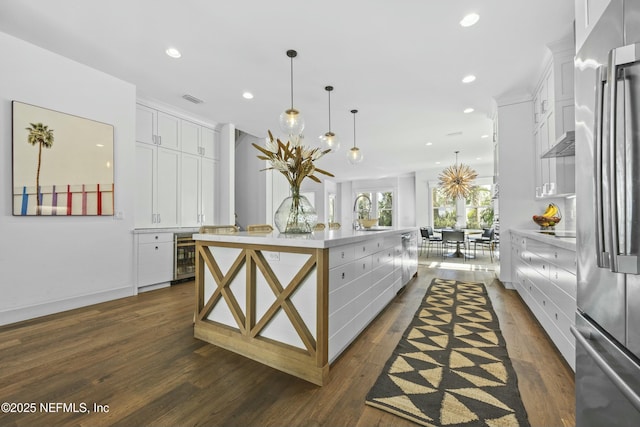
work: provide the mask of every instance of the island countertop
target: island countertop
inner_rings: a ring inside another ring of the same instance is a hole
[[[252,232],[241,232],[226,234],[201,234],[197,233],[193,235],[194,240],[199,241],[228,242],[234,243],[264,245],[312,248],[330,248],[351,243],[358,243],[376,237],[383,237],[400,233],[416,231],[417,227],[380,227],[367,230],[353,230],[349,228],[334,229],[317,231],[306,234],[284,234],[274,231],[270,233]]]

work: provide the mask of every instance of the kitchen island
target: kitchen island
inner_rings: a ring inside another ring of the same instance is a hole
[[[269,233],[193,234],[196,245],[196,297],[194,337],[206,341],[319,385],[328,383],[330,365],[394,297],[399,290],[417,273],[417,228],[381,228],[372,231],[343,229],[320,231],[302,235],[285,235],[277,232]]]

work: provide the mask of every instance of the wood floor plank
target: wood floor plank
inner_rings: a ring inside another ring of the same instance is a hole
[[[491,271],[434,269],[420,266],[418,276],[389,305],[331,367],[331,381],[325,387],[319,387],[220,348],[193,338],[193,319],[194,283],[189,282],[131,297],[5,326],[0,328],[0,400],[8,402],[87,404],[92,409],[94,403],[109,406],[109,413],[38,412],[32,414],[0,413],[0,426],[109,426],[169,426],[192,425],[223,426],[415,426],[411,422],[363,404],[365,397],[414,315],[429,284],[434,277],[484,282],[496,311],[519,382],[519,387],[532,426],[575,425],[573,373],[515,291],[506,290]]]

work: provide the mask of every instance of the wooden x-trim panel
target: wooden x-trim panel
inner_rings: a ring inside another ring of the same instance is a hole
[[[328,249],[258,245],[211,241],[196,241],[197,254],[196,261],[196,310],[194,330],[195,337],[227,349],[319,385],[325,384],[329,377],[328,352]],[[282,284],[263,255],[264,251],[305,254],[309,257],[286,285]],[[300,285],[308,280],[315,271],[315,285],[316,331],[310,330],[291,298]],[[305,347],[300,348],[259,335],[280,310],[284,312]],[[275,300],[258,320],[256,314],[256,283],[258,269],[275,296]],[[240,249],[239,253],[226,274],[222,272],[210,247],[219,247]],[[237,324],[237,328],[207,319],[213,309],[219,303],[226,304]],[[244,313],[229,285],[243,271],[246,277],[246,307]],[[217,287],[206,302],[204,292],[205,275],[212,276]]]

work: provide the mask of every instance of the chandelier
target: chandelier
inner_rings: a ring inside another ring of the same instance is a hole
[[[470,194],[473,181],[477,176],[476,171],[464,164],[458,164],[458,155],[459,151],[455,151],[456,157],[456,162],[455,164],[444,169],[439,176],[439,184],[445,196],[454,200],[461,197],[465,198]]]

